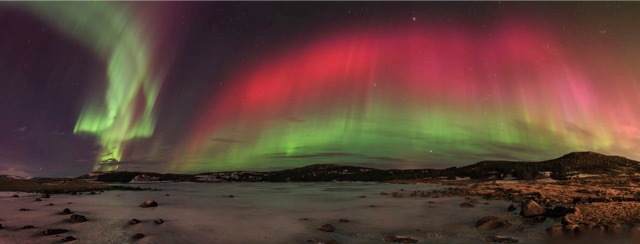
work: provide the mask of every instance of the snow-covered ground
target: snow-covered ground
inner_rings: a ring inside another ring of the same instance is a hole
[[[337,183],[222,183],[218,184],[186,183],[143,184],[143,187],[157,187],[164,191],[112,191],[97,195],[54,195],[40,202],[34,201],[36,195],[13,198],[8,194],[0,195],[0,222],[4,227],[0,232],[0,243],[50,243],[58,241],[69,234],[79,239],[75,243],[321,243],[333,239],[341,243],[384,243],[383,237],[389,235],[415,236],[422,243],[481,243],[484,236],[497,234],[519,237],[521,243],[541,243],[543,230],[548,224],[540,224],[517,232],[519,217],[506,211],[509,203],[501,201],[489,201],[489,205],[479,205],[474,208],[461,208],[457,206],[465,200],[461,197],[439,198],[408,198],[395,198],[379,195],[380,191],[390,192],[434,189],[434,185],[407,185],[341,182]],[[472,227],[478,219],[488,215],[492,215],[511,220],[514,226],[510,231],[480,232]],[[86,216],[89,221],[82,223],[67,223],[69,216],[58,214],[65,208]],[[48,228],[64,228],[72,231],[58,236],[45,236],[41,233]],[[156,208],[142,208],[138,205],[146,200],[156,200],[160,205]],[[324,224],[331,224],[336,227],[336,232],[323,232],[317,229]],[[147,236],[137,241],[131,238],[136,233],[142,233]],[[142,220],[138,225],[129,225],[128,221],[133,218]],[[159,218],[166,220],[164,224],[158,225],[152,221]],[[19,229],[25,225],[35,225],[35,229]],[[338,222],[340,218],[349,219],[348,223]],[[17,211],[21,208],[29,208],[33,211]],[[55,206],[44,206],[50,202]]]

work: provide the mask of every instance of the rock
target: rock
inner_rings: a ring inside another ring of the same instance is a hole
[[[131,225],[134,225],[139,223],[141,222],[140,220],[133,218],[135,219],[131,219],[128,223]]]
[[[385,192],[381,192],[378,194],[383,195],[387,195],[389,194]]]
[[[164,222],[164,220],[162,219],[158,219],[154,221],[156,224],[163,224]]]
[[[158,203],[152,200],[148,200],[144,202],[139,206],[144,208],[153,207],[157,207],[158,205]]]
[[[65,208],[61,213],[62,215],[66,215],[74,213],[68,208]]]
[[[505,243],[515,243],[519,242],[519,239],[515,237],[499,236],[488,236],[484,238],[484,241],[488,242]]]
[[[64,229],[48,229],[44,230],[43,234],[46,235],[56,235],[68,232],[70,230]]]
[[[553,237],[559,237],[563,235],[563,227],[560,225],[554,225],[556,226],[552,226],[545,229],[546,233]]]
[[[88,194],[93,195],[95,195],[98,194],[94,191],[92,191]]]
[[[26,225],[21,228],[23,229],[32,229],[36,227],[32,225],[31,225]]]
[[[612,224],[605,227],[607,235],[608,234],[610,234],[614,236],[617,236],[623,233],[624,232],[624,228],[619,224]]]
[[[545,209],[532,200],[528,200],[521,204],[521,210],[520,214],[524,217],[532,217],[544,214],[545,210]]]
[[[170,194],[165,194],[165,196],[170,196]]]
[[[503,198],[500,195],[496,194],[493,194],[489,195],[485,198],[488,200],[500,200]]]
[[[64,238],[63,237],[62,242],[68,242],[72,241],[77,240],[75,237],[71,236],[68,236]]]
[[[563,226],[563,230],[565,234],[573,234],[577,232],[578,232],[579,226],[576,224],[568,224]]]
[[[3,227],[1,223],[0,226],[0,230],[4,228]]]
[[[50,198],[50,195],[49,194],[46,194],[42,195],[42,198]]]
[[[338,244],[338,242],[334,239],[330,239],[332,240],[329,240],[323,243],[326,244]]]
[[[428,201],[428,204],[434,204],[436,202],[432,201]]]
[[[589,198],[587,197],[577,197],[573,199],[573,202],[574,206],[576,204],[585,204],[589,203]]]
[[[465,202],[461,204],[460,203],[459,207],[464,208],[472,208],[476,206],[472,204],[467,202]]]
[[[137,233],[133,235],[133,238],[136,239],[140,239],[145,237],[145,235],[141,233]]]
[[[49,203],[44,206],[54,206],[54,204],[53,203]]]
[[[87,220],[87,218],[85,216],[76,214],[72,214],[70,217],[69,222],[73,223],[77,223],[86,222]]]
[[[401,243],[415,243],[419,241],[416,238],[404,236],[396,236],[392,235],[390,236],[386,236],[384,237],[384,241],[388,242]]]
[[[366,196],[360,196],[357,198],[366,198]]]
[[[517,209],[512,203],[508,208],[507,210],[510,212],[512,212],[516,210]]]
[[[40,198],[36,198],[34,201],[38,202],[43,200]]]
[[[350,222],[350,220],[341,218],[342,219],[337,220],[340,222],[345,223]]]
[[[228,195],[227,197],[232,198],[236,197],[233,195]]]
[[[403,196],[403,194],[402,193],[394,192],[392,193],[392,197],[397,198],[402,198]]]
[[[475,227],[482,231],[491,230],[497,229],[509,226],[511,225],[507,222],[497,217],[493,216],[487,216],[480,219],[476,222]]]
[[[545,221],[546,220],[546,216],[539,215],[539,216],[532,217],[532,221],[535,223],[540,223]]]
[[[30,211],[30,209],[26,208],[23,208],[19,209],[19,211]]]
[[[326,224],[322,226],[318,229],[325,232],[333,232],[335,231],[335,227],[334,227],[330,224]]]
[[[15,195],[12,195],[13,198],[17,198],[21,196],[19,196],[14,194]]]
[[[477,205],[479,204],[479,200],[474,198],[469,198],[471,199],[468,199],[471,204]]]

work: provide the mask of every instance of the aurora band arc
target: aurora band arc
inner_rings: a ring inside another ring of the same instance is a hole
[[[95,52],[100,57],[106,61],[107,78],[106,91],[96,96],[89,96],[81,111],[74,128],[74,134],[90,134],[95,136],[101,148],[94,170],[109,171],[118,169],[117,161],[121,160],[127,141],[136,138],[150,137],[153,133],[155,126],[154,106],[160,87],[162,75],[150,69],[151,53],[142,25],[126,4],[96,1],[98,2],[76,2],[64,3],[34,2],[16,3],[16,5],[30,11],[65,33],[72,36]]]
[[[466,164],[488,159],[539,160],[573,151],[590,150],[637,157],[633,142],[640,138],[640,115],[633,108],[640,106],[640,98],[616,95],[628,92],[630,80],[613,79],[597,80],[591,77],[607,77],[606,72],[627,74],[633,78],[632,71],[602,63],[607,69],[589,69],[563,49],[553,32],[536,25],[508,19],[481,31],[458,26],[430,25],[415,27],[359,28],[322,35],[315,41],[304,45],[294,46],[276,55],[271,55],[254,67],[247,67],[226,83],[232,85],[203,105],[183,143],[185,147],[180,153],[182,163],[174,165],[174,170],[201,171],[271,167],[297,167],[315,163],[365,163],[388,162],[419,168],[431,163]]]

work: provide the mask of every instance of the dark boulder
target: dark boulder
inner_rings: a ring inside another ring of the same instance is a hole
[[[540,223],[545,221],[546,220],[546,216],[538,215],[540,216],[535,216],[529,219],[534,223]]]
[[[153,207],[157,207],[158,205],[158,203],[152,200],[148,200],[144,202],[139,206],[144,208]]]
[[[34,201],[38,202],[43,200],[40,198],[36,198]]]
[[[70,236],[68,236],[64,238],[63,237],[62,242],[70,242],[78,239],[74,238],[76,237]]]
[[[32,211],[30,209],[26,208],[23,208],[19,209],[19,211]]]
[[[508,208],[507,210],[510,212],[512,212],[516,210],[517,208],[516,209],[515,205],[511,204]]]
[[[459,206],[459,207],[464,208],[472,208],[476,206],[468,202],[463,202],[465,203],[461,203]]]
[[[31,225],[26,225],[21,228],[23,229],[32,229],[36,227],[32,225]]]
[[[386,236],[384,237],[384,241],[388,242],[401,243],[417,243],[418,241],[416,238],[403,236],[399,236],[389,235],[391,236]]]
[[[47,193],[47,194],[42,195],[42,198],[50,198],[50,194]]]
[[[73,223],[77,223],[86,222],[87,220],[87,218],[85,216],[76,214],[72,214],[70,217],[69,222]]]
[[[70,230],[64,229],[48,229],[44,230],[43,234],[46,235],[56,235],[68,232]]]
[[[488,236],[484,238],[484,241],[488,242],[505,243],[515,243],[519,242],[519,239],[515,237],[499,236]]]
[[[333,232],[335,231],[335,227],[330,224],[326,224],[322,226],[318,229],[325,232]]]
[[[54,204],[53,203],[49,203],[44,206],[54,206]]]
[[[145,237],[145,235],[141,233],[137,233],[133,235],[133,238],[136,239],[141,239]]]
[[[587,197],[576,197],[573,199],[573,203],[574,205],[577,204],[586,204],[590,202],[589,198]]]
[[[163,224],[164,222],[164,220],[162,219],[158,219],[154,221],[156,224]]]
[[[344,223],[350,222],[350,220],[342,218],[337,221]]]
[[[469,199],[469,203],[476,205],[480,204],[479,203],[479,200],[475,198],[467,198],[468,201]]]
[[[68,208],[65,208],[61,213],[62,215],[66,215],[74,213]]]
[[[491,230],[497,229],[510,226],[511,225],[507,222],[495,216],[487,216],[480,219],[476,222],[475,227],[482,231]]]
[[[21,196],[15,194],[11,196],[14,198],[17,198]]]
[[[131,219],[128,223],[131,225],[134,225],[139,223],[141,222],[140,220],[133,218],[135,219]]]

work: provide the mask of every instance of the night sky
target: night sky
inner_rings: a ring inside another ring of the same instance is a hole
[[[116,170],[170,172],[194,172],[236,170],[268,170],[303,166],[316,163],[337,163],[382,168],[439,168],[465,165],[482,160],[545,160],[573,151],[593,151],[640,160],[640,3],[509,3],[461,2],[349,3],[343,2],[281,3],[251,2],[133,3],[111,2],[67,3],[0,3],[0,158],[0,174],[43,176],[77,176],[93,170]]]

